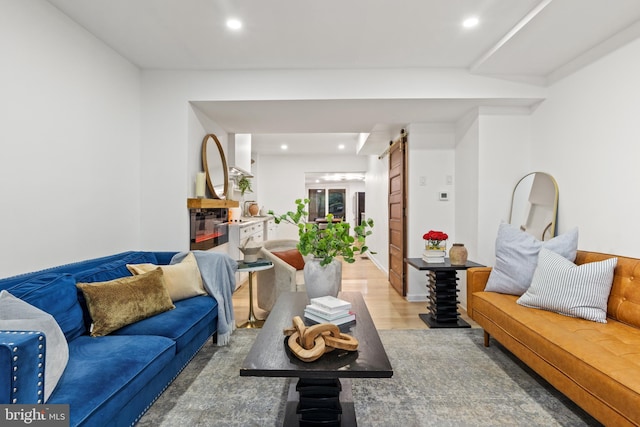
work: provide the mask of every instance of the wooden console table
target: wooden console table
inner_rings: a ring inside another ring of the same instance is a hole
[[[449,258],[445,258],[445,263],[427,263],[421,258],[407,258],[406,261],[409,265],[419,270],[427,270],[427,287],[429,290],[429,313],[419,314],[419,317],[431,328],[469,328],[470,326],[467,322],[460,318],[460,314],[458,310],[458,302],[457,294],[459,291],[457,287],[457,270],[464,270],[474,267],[483,267],[483,265],[471,261],[467,261],[465,265],[451,265]]]

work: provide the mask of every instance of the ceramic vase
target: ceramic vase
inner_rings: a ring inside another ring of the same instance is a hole
[[[464,245],[460,243],[454,243],[449,252],[449,257],[451,265],[465,265],[467,261],[468,256],[468,252]]]
[[[320,266],[321,259],[314,258],[310,258],[305,261],[304,271],[303,271],[306,291],[309,298],[313,298],[330,295],[336,297],[341,289],[342,273],[342,263],[335,259],[326,266]]]

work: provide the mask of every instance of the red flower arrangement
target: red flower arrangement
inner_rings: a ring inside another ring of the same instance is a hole
[[[448,240],[448,234],[441,231],[430,230],[429,232],[424,234],[423,237],[424,240],[427,241],[427,249],[439,249],[441,242]]]

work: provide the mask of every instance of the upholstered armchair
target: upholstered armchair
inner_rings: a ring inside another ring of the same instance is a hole
[[[258,254],[259,258],[267,259],[273,262],[274,268],[256,272],[255,275],[257,287],[257,299],[258,307],[267,311],[271,310],[280,293],[288,291],[299,292],[306,292],[303,273],[304,261],[296,248],[297,240],[281,239],[264,241],[262,248]],[[279,256],[275,255],[276,252]]]

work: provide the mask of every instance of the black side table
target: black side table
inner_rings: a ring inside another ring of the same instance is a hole
[[[419,317],[431,328],[470,328],[470,324],[460,318],[460,314],[458,310],[458,302],[457,294],[459,291],[457,287],[457,270],[464,270],[474,267],[483,267],[483,265],[471,261],[467,261],[465,265],[451,265],[449,258],[445,258],[445,263],[427,263],[421,258],[406,258],[405,261],[411,266],[419,270],[427,270],[427,287],[429,290],[429,313],[419,314]]]

